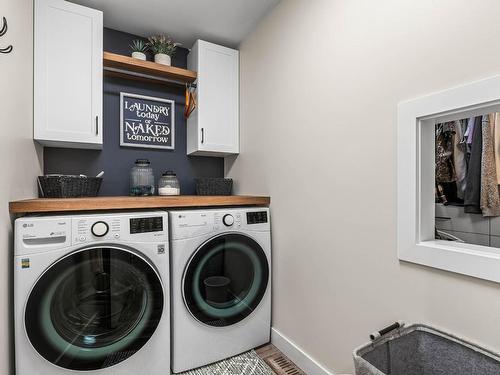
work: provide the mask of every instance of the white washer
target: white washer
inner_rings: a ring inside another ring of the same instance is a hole
[[[268,208],[243,208],[237,209],[199,210],[193,211],[170,211],[171,259],[172,371],[176,373],[203,366],[246,351],[270,341],[271,307],[271,241]]]
[[[134,375],[139,374],[168,375],[170,366],[169,351],[170,333],[169,292],[168,215],[160,211],[144,211],[133,213],[125,213],[28,217],[18,218],[15,223],[14,297],[15,309],[15,354],[17,375],[66,375],[71,374]]]

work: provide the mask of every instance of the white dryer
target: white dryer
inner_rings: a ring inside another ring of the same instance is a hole
[[[170,340],[168,222],[168,215],[162,211],[125,213],[28,217],[18,218],[15,223],[14,297],[15,309],[15,354],[17,375],[67,375],[71,374],[126,375],[164,375],[170,373],[169,344]]]
[[[171,261],[172,372],[176,373],[203,366],[246,351],[270,341],[271,309],[271,238],[268,208],[242,208],[234,209],[170,211]]]

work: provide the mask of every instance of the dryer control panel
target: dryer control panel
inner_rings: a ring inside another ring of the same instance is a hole
[[[170,236],[173,239],[191,238],[212,233],[215,234],[223,232],[239,231],[244,232],[258,231],[261,232],[270,230],[269,215],[269,208],[240,208],[238,209],[225,209],[173,211],[170,212],[171,229]]]
[[[260,211],[255,211],[247,212],[246,215],[247,223],[250,225],[267,223],[268,221],[268,211],[266,210],[258,210]]]

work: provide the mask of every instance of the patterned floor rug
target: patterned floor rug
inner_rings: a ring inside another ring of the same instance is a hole
[[[202,367],[197,369],[182,373],[182,375],[276,375],[265,362],[259,358],[259,356],[252,350],[242,354],[216,363],[208,366]]]

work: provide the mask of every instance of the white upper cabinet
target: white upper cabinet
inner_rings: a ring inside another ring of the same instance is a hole
[[[200,40],[194,44],[188,58],[188,68],[198,72],[197,85],[197,108],[191,115],[187,122],[187,153],[193,155],[222,156],[239,153],[239,51]]]
[[[86,148],[102,148],[102,120],[103,16],[102,12],[61,0],[35,0],[34,47],[34,138],[43,145],[63,147]]]

